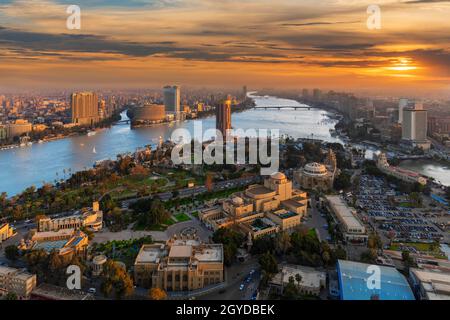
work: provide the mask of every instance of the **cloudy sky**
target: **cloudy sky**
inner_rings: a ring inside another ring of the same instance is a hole
[[[276,87],[295,88],[311,87],[331,88],[340,90],[372,92],[380,94],[397,93],[450,93],[450,1],[414,0],[375,0],[381,9],[381,30],[368,30],[366,23],[368,17],[367,8],[374,1],[340,0],[68,0],[0,0],[0,90],[17,90],[82,87],[87,88],[142,88],[174,83],[189,86],[239,87],[245,84],[252,88]],[[74,4],[81,8],[81,30],[70,30],[66,28],[67,7]]]

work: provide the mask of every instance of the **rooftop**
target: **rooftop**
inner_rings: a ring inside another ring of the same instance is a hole
[[[355,217],[350,208],[344,201],[341,197],[337,196],[326,196],[327,199],[333,208],[340,221],[346,225],[347,229],[361,229],[365,230],[365,228],[361,222]]]
[[[170,258],[187,258],[191,257],[193,249],[192,246],[186,245],[173,245],[170,250],[169,255]]]
[[[368,267],[372,265],[357,262],[342,260],[338,260],[337,266],[340,294],[341,300],[371,300],[375,299],[382,300],[416,300],[409,285],[405,277],[396,269],[392,267],[382,266],[376,266],[380,268],[380,289],[369,289],[368,284],[370,280],[369,277],[374,273],[368,272]]]
[[[278,285],[282,285],[281,281],[285,284],[289,283],[289,278],[293,276],[294,280],[296,275],[299,274],[302,278],[301,282],[301,286],[312,288],[320,288],[322,284],[324,284],[326,280],[326,272],[318,271],[313,268],[304,266],[296,265],[284,265],[279,273],[274,276],[271,282]]]
[[[143,245],[136,258],[135,263],[157,263],[159,259],[163,254],[165,249],[163,244],[159,245]]]

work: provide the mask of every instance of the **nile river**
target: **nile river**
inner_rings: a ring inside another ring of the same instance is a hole
[[[165,139],[169,139],[173,131],[178,128],[186,128],[193,133],[194,121],[201,121],[204,130],[215,128],[215,117],[203,119],[131,129],[128,124],[118,124],[99,132],[93,136],[82,136],[72,137],[40,144],[35,143],[30,147],[19,148],[0,151],[0,192],[7,192],[9,196],[16,194],[32,185],[39,187],[45,182],[53,182],[57,179],[69,177],[68,168],[73,172],[91,167],[95,161],[105,159],[114,159],[119,153],[133,152],[138,148],[148,145],[157,145],[160,135]],[[314,109],[308,110],[297,110],[287,109],[281,110],[273,109],[264,110],[252,109],[244,112],[232,114],[232,125],[234,129],[279,129],[280,134],[287,134],[295,137],[312,138],[335,142],[340,142],[339,138],[331,137],[329,130],[334,128],[335,120],[330,119],[330,115],[327,111]],[[298,106],[299,102],[273,97],[262,97],[254,96],[256,107],[275,106]],[[440,170],[432,170],[426,173],[430,174],[437,173],[437,178],[445,184],[450,185],[450,169],[440,166]],[[125,112],[121,118],[126,119]],[[420,165],[417,170],[421,171]]]

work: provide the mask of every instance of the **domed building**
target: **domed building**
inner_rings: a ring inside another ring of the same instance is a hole
[[[333,188],[333,183],[338,171],[337,167],[336,158],[334,153],[330,148],[329,150],[324,164],[315,162],[309,163],[295,173],[295,180],[299,183],[302,188],[307,189],[311,189],[323,191],[327,191]]]

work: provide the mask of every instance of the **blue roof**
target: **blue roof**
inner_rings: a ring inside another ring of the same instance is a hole
[[[392,267],[382,266],[378,266],[381,272],[380,289],[369,289],[367,284],[368,282],[368,278],[373,274],[367,271],[369,266],[372,265],[352,261],[338,260],[337,267],[340,295],[341,300],[371,300],[376,297],[380,300],[416,300],[409,285],[405,277],[396,269]]]

